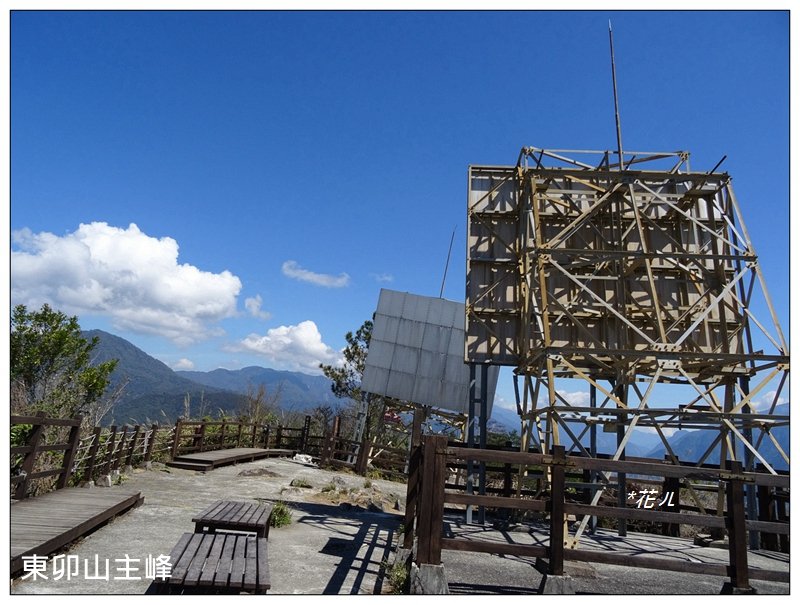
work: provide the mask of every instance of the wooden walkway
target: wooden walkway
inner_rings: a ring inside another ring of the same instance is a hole
[[[23,556],[37,555],[47,556],[78,538],[86,534],[115,516],[142,503],[144,499],[139,492],[113,488],[66,488],[12,503],[10,510],[10,525],[11,574],[23,570]]]
[[[272,456],[290,456],[294,454],[295,450],[279,449],[247,448],[232,448],[181,455],[165,465],[172,467],[205,472],[214,468],[221,466],[243,462],[250,462],[255,460]]]

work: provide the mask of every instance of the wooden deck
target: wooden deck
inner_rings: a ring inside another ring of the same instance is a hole
[[[176,457],[173,461],[166,463],[167,466],[205,472],[214,468],[221,466],[243,462],[250,462],[255,460],[272,456],[290,456],[294,454],[294,450],[280,449],[246,448],[231,448],[181,455]]]
[[[115,516],[142,503],[144,499],[139,492],[113,488],[67,488],[12,503],[10,510],[10,526],[11,574],[23,570],[23,556],[38,555],[47,556],[78,538],[86,534]]]

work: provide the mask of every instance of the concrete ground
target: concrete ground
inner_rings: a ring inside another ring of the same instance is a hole
[[[282,528],[272,528],[269,536],[270,594],[344,595],[388,593],[390,589],[383,573],[384,561],[392,561],[405,498],[405,484],[324,470],[287,459],[271,459],[219,468],[204,474],[157,465],[153,470],[133,470],[123,483],[125,489],[141,490],[145,503],[82,539],[63,552],[81,565],[73,577],[54,577],[51,558],[43,577],[12,580],[11,594],[143,594],[151,582],[143,577],[146,557],[168,554],[183,533],[193,531],[192,516],[217,499],[285,501],[291,505],[293,524]],[[567,564],[577,594],[718,594],[726,578],[599,564]],[[537,594],[541,576],[530,558],[449,551],[441,554],[451,594]],[[690,557],[699,561],[724,561],[728,554],[723,550],[695,547],[688,540],[656,538],[645,534],[630,534],[623,542],[611,533],[600,532],[581,548],[634,548],[641,554],[672,552],[671,556]],[[445,531],[452,536],[531,543],[546,541],[546,535],[535,528],[517,528],[514,532],[463,524],[463,515],[449,514]],[[769,569],[789,570],[789,556],[778,553],[754,552],[749,554],[752,565]],[[789,594],[788,584],[752,581],[760,594]],[[88,579],[87,575],[95,575],[95,555],[102,569],[108,560],[109,579]],[[123,563],[114,560],[129,560],[127,573]]]

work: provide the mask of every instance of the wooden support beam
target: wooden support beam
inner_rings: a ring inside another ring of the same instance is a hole
[[[565,477],[566,455],[564,446],[556,445],[553,449],[553,459],[551,467],[550,526],[549,565],[549,573],[553,575],[563,575],[564,571],[565,513]]]
[[[729,548],[729,561],[731,570],[730,577],[732,586],[738,589],[750,590],[748,570],[747,547],[747,536],[745,524],[745,505],[743,483],[739,476],[743,473],[742,464],[737,461],[729,461],[729,469],[732,476],[727,482],[727,513]]]

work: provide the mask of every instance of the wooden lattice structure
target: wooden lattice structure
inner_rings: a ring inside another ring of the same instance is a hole
[[[471,166],[469,171],[466,362],[511,366],[522,384],[517,401],[523,428],[523,450],[535,439],[546,453],[559,442],[587,454],[587,447],[573,421],[614,426],[618,434],[616,458],[621,458],[634,427],[653,427],[674,459],[663,429],[673,427],[713,429],[719,434],[700,462],[719,450],[721,468],[729,460],[744,459],[746,465],[761,464],[769,472],[775,472],[759,452],[760,443],[770,440],[789,463],[787,457],[769,429],[788,423],[788,416],[776,416],[775,407],[788,398],[789,348],[769,296],[727,172],[690,172],[688,153],[624,153],[621,166],[608,152],[568,152],[524,147],[515,166]],[[559,381],[576,378],[588,387],[592,406],[570,405]],[[762,402],[769,393],[771,406],[755,414],[754,401]]]

